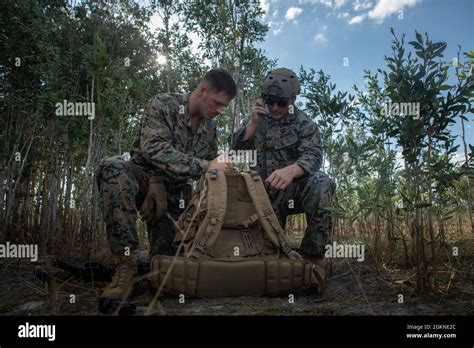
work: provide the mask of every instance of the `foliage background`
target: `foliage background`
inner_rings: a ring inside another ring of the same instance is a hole
[[[102,157],[127,153],[136,132],[141,113],[149,98],[158,93],[191,91],[208,68],[223,67],[231,71],[238,85],[238,95],[218,121],[223,149],[229,134],[241,123],[259,93],[259,85],[268,70],[278,65],[276,59],[257,47],[269,29],[258,2],[248,0],[190,1],[181,3],[165,0],[143,5],[135,2],[7,0],[0,2],[0,105],[1,113],[0,162],[0,241],[39,242],[42,254],[79,251],[88,257],[106,245],[104,228],[98,206],[98,192],[94,183],[93,170]],[[392,31],[392,54],[385,57],[386,66],[376,71],[366,70],[367,92],[355,87],[349,91],[339,91],[327,73],[302,66],[299,71],[304,99],[298,103],[317,123],[323,136],[325,170],[336,180],[339,189],[332,210],[336,221],[333,233],[333,240],[364,243],[376,271],[392,263],[415,271],[417,291],[439,290],[438,276],[444,261],[453,262],[453,250],[458,240],[473,237],[472,145],[466,142],[464,126],[473,110],[472,68],[474,53],[459,51],[459,64],[454,66],[442,56],[448,43],[432,41],[427,33],[396,33]],[[55,116],[55,104],[62,101],[95,102],[96,118]],[[388,101],[403,103],[420,103],[420,119],[398,115],[385,116],[380,112]],[[286,233],[297,242],[305,229],[305,217],[300,215],[289,220]],[[151,16],[158,13],[164,23],[153,33],[148,25]],[[458,121],[462,123],[462,134],[453,134],[450,125]],[[459,164],[452,159],[458,150],[464,153],[464,161]],[[192,49],[191,34],[199,36],[198,49]],[[401,166],[396,157],[400,149],[403,157]],[[140,234],[145,245],[144,228],[140,223]],[[456,138],[461,138],[461,145],[454,145]]]

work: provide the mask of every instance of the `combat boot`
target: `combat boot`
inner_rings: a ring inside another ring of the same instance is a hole
[[[137,256],[133,253],[129,256],[121,255],[117,256],[118,260],[117,269],[114,275],[110,284],[106,288],[100,296],[101,299],[107,299],[121,301],[125,301],[130,295],[133,291],[134,279],[137,274]]]
[[[321,301],[324,301],[326,296],[327,280],[326,264],[323,258],[309,255],[305,255],[305,259],[309,260],[311,262],[313,270],[312,275],[312,279],[311,281],[313,287],[314,285],[317,289],[317,293]]]

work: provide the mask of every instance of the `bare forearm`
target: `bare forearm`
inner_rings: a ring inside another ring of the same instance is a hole
[[[291,169],[294,175],[294,178],[298,178],[304,175],[305,173],[304,169],[300,167],[300,166],[296,164],[292,164],[292,165],[287,166],[287,168]]]
[[[245,132],[244,136],[242,140],[245,141],[247,140],[254,134],[257,127],[257,124],[251,121],[249,121],[246,126],[245,128]]]

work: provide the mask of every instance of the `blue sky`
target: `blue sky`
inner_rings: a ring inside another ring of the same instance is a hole
[[[326,73],[331,75],[332,82],[337,84],[337,89],[352,91],[352,86],[356,84],[363,88],[363,69],[369,69],[375,72],[377,68],[385,68],[384,55],[390,55],[392,38],[389,28],[393,27],[397,36],[406,33],[406,42],[414,40],[416,31],[423,33],[427,32],[431,40],[447,42],[447,47],[444,58],[451,61],[455,56],[458,49],[457,45],[461,45],[462,52],[474,50],[474,0],[308,0],[290,1],[281,0],[271,1],[262,1],[261,6],[266,12],[264,19],[271,27],[264,42],[257,46],[266,51],[269,57],[278,59],[278,65],[298,70],[301,65],[307,68],[321,69]],[[467,130],[469,143],[474,143],[473,129],[469,124]],[[348,67],[343,66],[344,58],[348,58]],[[454,127],[455,132],[459,132],[459,127]]]

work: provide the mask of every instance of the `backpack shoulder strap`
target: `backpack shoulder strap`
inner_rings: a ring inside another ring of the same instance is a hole
[[[272,206],[260,177],[255,171],[249,171],[251,172],[242,173],[246,183],[248,191],[252,199],[260,221],[266,233],[270,239],[276,246],[280,247],[288,257],[293,258],[293,253],[285,239],[283,234],[283,230],[280,225]]]
[[[227,189],[226,180],[224,172],[215,170],[212,170],[205,174],[205,179],[203,184],[207,186],[207,210],[206,215],[203,220],[197,231],[193,242],[186,256],[197,259],[212,252],[212,248],[221,230],[221,229],[226,211],[227,199]]]

